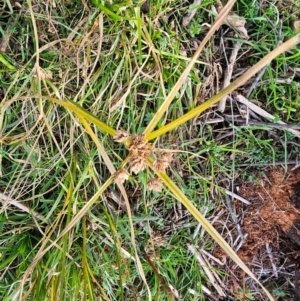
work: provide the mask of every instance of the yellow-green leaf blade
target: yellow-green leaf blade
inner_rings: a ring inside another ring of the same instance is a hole
[[[300,42],[300,34],[298,34],[281,45],[275,49],[259,61],[240,77],[229,85],[229,86],[222,90],[207,101],[180,117],[150,134],[146,135],[147,141],[152,140],[172,130],[186,122],[197,116],[205,110],[216,103],[220,100],[225,96],[232,92],[242,85],[269,63],[277,56],[286,51]]]
[[[179,201],[183,204],[186,208],[196,219],[211,236],[221,247],[239,267],[243,269],[248,275],[260,285],[270,300],[275,301],[271,295],[262,285],[255,276],[238,256],[234,251],[223,238],[215,229],[209,222],[198,210],[183,193],[179,188],[166,174],[157,172],[156,174],[160,177],[165,184],[176,198]]]
[[[155,127],[163,116],[163,115],[167,110],[170,104],[173,100],[187,78],[199,55],[202,50],[211,37],[223,22],[225,18],[230,11],[236,0],[230,0],[224,7],[219,14],[216,19],[214,23],[205,37],[199,46],[197,50],[191,60],[170,92],[146,128],[143,134],[149,134]]]
[[[26,100],[30,98],[35,99],[35,98],[40,99],[49,100],[54,103],[58,104],[71,111],[75,113],[79,118],[83,118],[94,124],[99,128],[105,132],[113,136],[116,132],[116,130],[100,120],[95,116],[93,114],[86,110],[76,103],[72,101],[68,100],[62,100],[52,97],[48,96],[32,95],[27,95],[29,96],[24,96],[11,99],[6,101],[1,104],[0,103],[0,108],[5,105],[9,104],[18,100]]]
[[[55,98],[50,97],[46,97],[51,101],[61,105],[66,108],[75,113],[78,117],[83,118],[94,124],[99,128],[107,133],[113,136],[116,132],[116,130],[111,127],[100,120],[95,116],[80,106],[76,103],[69,100],[67,100],[63,101]]]

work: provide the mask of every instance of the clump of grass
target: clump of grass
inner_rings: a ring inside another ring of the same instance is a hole
[[[49,10],[40,2],[28,1],[15,15],[12,11],[10,2],[6,3],[6,10],[16,25],[29,27],[28,33],[20,36],[18,40],[10,40],[11,46],[4,56],[6,80],[0,114],[1,136],[1,169],[0,190],[3,207],[1,212],[3,272],[0,289],[4,300],[26,299],[31,300],[130,300],[152,298],[163,300],[173,299],[178,295],[185,299],[189,298],[188,289],[197,287],[201,293],[203,282],[209,282],[187,250],[187,245],[198,222],[250,276],[254,276],[197,208],[205,214],[214,206],[209,200],[209,192],[214,184],[214,174],[224,161],[217,153],[236,152],[237,146],[232,148],[196,137],[196,143],[206,144],[206,151],[194,151],[192,156],[188,158],[187,146],[181,154],[182,143],[189,144],[187,123],[244,83],[264,65],[299,41],[298,35],[265,57],[229,86],[203,104],[199,105],[188,80],[201,85],[199,55],[229,11],[234,1],[228,3],[191,59],[185,56],[176,36],[185,30],[181,27],[176,10],[184,11],[188,9],[179,2],[163,1],[152,2],[150,12],[142,18],[140,3],[103,4],[99,1],[95,2],[101,11],[90,8],[83,2],[57,4],[58,8]],[[193,156],[203,156],[207,151],[213,154],[208,160],[206,174],[193,162]],[[183,224],[172,229],[173,217],[167,215],[168,210],[173,214],[184,211]],[[172,20],[175,26],[164,24],[163,18]],[[180,134],[164,135],[177,128]],[[212,244],[207,235],[206,245],[209,250]],[[18,202],[26,206],[27,211],[16,206]],[[173,151],[172,142],[179,148],[179,152]],[[171,170],[173,181],[164,171]],[[167,46],[165,41],[174,42],[174,47]],[[21,51],[22,57],[17,55],[14,46]],[[201,205],[198,200],[197,188],[201,194]],[[49,34],[40,37],[41,29]],[[29,26],[26,20],[30,17],[33,24]],[[252,145],[263,145],[256,139]],[[238,142],[245,140],[242,132]],[[185,46],[190,47],[189,42],[183,41]],[[158,213],[155,205],[163,211]]]

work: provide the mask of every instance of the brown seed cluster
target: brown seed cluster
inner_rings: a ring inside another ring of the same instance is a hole
[[[113,137],[114,141],[121,142],[127,141],[127,147],[130,152],[129,159],[129,164],[131,173],[137,174],[142,171],[147,167],[147,160],[151,157],[156,158],[153,164],[153,169],[157,172],[162,172],[164,173],[169,166],[172,161],[173,157],[172,152],[162,151],[156,149],[145,139],[145,135],[135,135],[137,134],[129,135],[125,130],[118,130]],[[147,185],[148,189],[159,192],[161,191],[163,186],[163,182],[158,177],[149,181]],[[129,175],[124,169],[120,169],[115,175],[115,183],[122,183],[127,180]]]
[[[149,180],[147,184],[147,188],[152,191],[161,192],[163,187],[163,181],[159,178],[155,178],[150,180]]]
[[[173,154],[170,152],[161,152],[158,157],[154,162],[153,165],[153,169],[156,171],[161,172],[165,172],[166,170],[169,166],[173,159]]]
[[[123,184],[127,179],[128,181],[129,175],[129,173],[124,168],[120,168],[122,169],[117,170],[114,175],[114,179],[115,183],[119,184]]]
[[[128,133],[125,130],[121,129],[120,131],[119,129],[113,137],[114,141],[121,143],[122,142],[126,141],[128,137]]]
[[[135,174],[145,169],[147,165],[147,160],[152,152],[152,145],[148,143],[145,139],[145,135],[132,135],[130,144],[128,148],[130,152],[130,159],[129,163],[131,172]]]

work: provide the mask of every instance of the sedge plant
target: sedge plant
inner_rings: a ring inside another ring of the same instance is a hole
[[[59,105],[78,117],[80,123],[96,146],[111,175],[104,184],[98,187],[97,191],[80,210],[71,217],[70,199],[76,185],[73,180],[76,173],[76,158],[70,169],[70,178],[64,180],[67,193],[62,211],[67,212],[67,224],[55,239],[51,238],[55,228],[63,216],[58,217],[55,225],[50,227],[37,253],[23,275],[19,287],[14,293],[12,300],[24,300],[33,287],[22,296],[23,288],[27,280],[33,272],[38,262],[42,260],[46,253],[55,248],[60,252],[67,254],[66,243],[67,238],[80,221],[83,226],[84,241],[86,238],[86,223],[85,216],[88,211],[97,201],[109,186],[114,183],[118,186],[125,202],[131,230],[131,240],[135,255],[131,257],[135,263],[140,276],[146,286],[149,300],[151,300],[151,291],[148,285],[136,245],[134,226],[131,212],[131,208],[126,191],[123,185],[128,179],[131,174],[143,173],[147,167],[157,176],[148,182],[147,187],[152,190],[159,192],[165,187],[190,213],[238,266],[261,286],[270,300],[274,300],[271,294],[267,291],[224,239],[186,196],[174,181],[165,173],[172,160],[172,150],[158,149],[149,142],[158,138],[170,131],[175,130],[183,124],[193,119],[242,85],[276,57],[300,42],[300,34],[293,37],[268,54],[241,76],[224,89],[210,99],[169,123],[163,125],[158,129],[154,130],[164,117],[173,100],[189,75],[201,52],[214,33],[224,21],[236,1],[230,0],[217,17],[215,22],[189,62],[186,68],[146,127],[142,134],[128,133],[123,130],[117,130],[108,125],[92,113],[82,107],[78,102],[53,97],[41,94],[41,85],[45,82],[39,66],[39,46],[37,45],[36,63],[34,68],[37,75],[37,88],[36,95],[28,95],[5,100],[1,104],[0,108],[6,108],[20,100],[37,100],[41,115],[43,115],[42,102],[49,101],[52,106]],[[151,39],[148,30],[143,24],[138,11],[136,13],[136,18],[129,18],[120,16],[113,6],[105,6],[99,1],[94,1],[100,10],[116,21],[131,20],[137,28],[138,34],[138,47],[142,49],[142,42],[147,45],[154,60],[158,62],[157,53],[151,43]],[[128,149],[129,154],[117,168],[115,166],[91,126],[96,127],[113,138],[116,143],[121,143]],[[92,300],[94,299],[91,279],[99,289],[104,300],[110,300],[104,289],[92,274],[88,262],[83,261],[83,269],[85,294]],[[121,243],[116,239],[116,248],[120,251],[122,263],[126,253],[122,248]],[[56,296],[62,296],[63,292],[53,291],[52,299],[55,300]],[[63,271],[66,266],[63,260],[60,264]],[[60,281],[64,282],[64,274],[60,275]],[[63,242],[62,247],[58,247],[59,240]],[[37,30],[35,31],[36,41],[38,40]],[[88,251],[83,247],[83,255]],[[109,226],[115,231],[112,222]],[[33,23],[35,22],[34,15],[32,14]],[[170,298],[174,299],[170,292]]]

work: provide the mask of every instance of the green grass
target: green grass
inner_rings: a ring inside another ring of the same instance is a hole
[[[139,1],[118,1],[112,5],[105,4],[102,14],[95,4],[85,1],[54,1],[56,8],[41,1],[25,1],[20,8],[12,9],[12,2],[6,0],[0,17],[1,33],[7,33],[6,23],[11,22],[12,32],[7,50],[0,58],[0,88],[6,93],[0,108],[0,192],[2,204],[0,215],[0,252],[1,262],[0,295],[2,300],[147,300],[148,291],[139,271],[131,239],[129,217],[111,198],[110,192],[115,190],[118,199],[123,201],[117,187],[112,186],[106,193],[96,198],[93,206],[75,226],[58,240],[55,246],[40,257],[36,257],[59,236],[72,219],[99,190],[110,176],[110,172],[94,142],[75,114],[44,98],[33,98],[39,95],[74,101],[113,128],[122,128],[131,133],[142,133],[186,67],[195,50],[195,44],[207,34],[207,28],[198,24],[213,22],[212,1],[203,1],[195,17],[187,28],[182,27],[182,17],[188,10],[188,3],[180,1],[151,1],[150,11],[144,12]],[[248,169],[234,167],[240,163],[261,164],[293,160],[299,151],[299,142],[289,132],[277,131],[277,136],[270,136],[270,127],[249,126],[245,128],[230,123],[218,124],[206,124],[206,114],[155,140],[155,147],[178,150],[169,174],[198,209],[209,218],[213,218],[215,208],[224,202],[218,186],[227,188],[223,180],[234,178],[234,173],[252,174]],[[148,170],[143,174],[130,177],[125,186],[129,198],[138,253],[153,300],[171,300],[165,284],[171,285],[178,291],[181,300],[206,300],[202,290],[202,285],[215,292],[206,274],[188,250],[187,244],[191,243],[212,253],[215,248],[212,239],[202,231],[197,231],[197,222],[183,206],[179,204],[169,192],[157,193],[147,191],[144,184],[154,175]],[[278,79],[285,78],[289,69],[299,66],[299,50],[294,49],[274,60],[268,67],[263,77],[265,84],[259,86],[251,93],[251,98],[261,101],[266,110],[284,121],[299,125],[299,75],[293,78],[290,85],[278,83]],[[219,84],[218,68],[224,65],[224,55],[219,52],[219,36],[215,35],[200,56],[189,75],[189,80],[169,107],[165,118],[159,122],[158,128],[196,107],[202,100],[205,79],[212,75],[214,85]],[[239,68],[249,67],[277,46],[277,32],[274,28],[273,5],[263,12],[254,2],[251,6],[245,1],[238,1],[235,8],[240,16],[244,16],[251,25],[248,31],[250,39],[243,44],[243,54],[238,63]],[[91,126],[116,169],[129,152],[120,144],[116,144],[107,134]],[[293,35],[289,13],[296,17],[300,7],[299,1],[292,6],[278,8],[283,21],[281,38],[285,40]],[[37,46],[30,10],[31,3],[38,31],[39,63],[45,74],[45,79],[34,72]],[[29,208],[29,213],[5,201],[5,196]],[[234,130],[234,135],[218,140],[218,132]],[[225,271],[215,269],[225,283],[228,279]],[[34,258],[38,258],[32,271],[23,278]],[[148,254],[159,273],[150,265],[144,252]],[[188,289],[195,289],[200,296],[191,295]],[[206,99],[214,94],[208,89]],[[237,108],[228,106],[228,113]],[[149,51],[149,45],[154,45],[154,51]],[[237,38],[226,38],[228,43]],[[34,212],[44,217],[41,221]],[[214,107],[207,111],[213,115]]]

